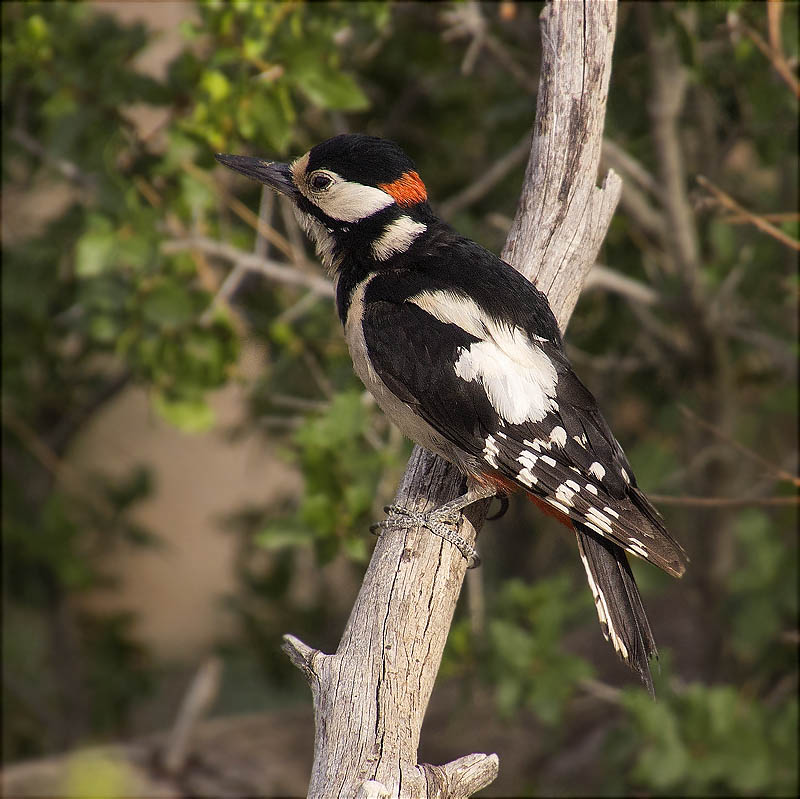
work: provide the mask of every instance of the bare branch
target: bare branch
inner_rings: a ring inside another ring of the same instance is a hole
[[[168,240],[162,243],[161,250],[166,254],[195,249],[208,255],[222,258],[249,271],[260,273],[272,280],[289,285],[306,287],[318,295],[326,297],[333,297],[333,287],[331,282],[322,277],[306,273],[271,260],[246,252],[228,244],[204,237],[197,236],[188,238]]]
[[[296,248],[283,236],[271,226],[265,224],[249,209],[241,202],[219,186],[210,175],[189,161],[182,161],[181,166],[194,177],[214,190],[236,215],[294,262],[298,264],[307,263],[304,252]]]
[[[786,246],[796,250],[800,250],[800,241],[789,236],[761,217],[744,208],[729,195],[702,175],[697,175],[696,179],[699,184],[709,191],[722,206],[744,218],[760,230],[776,239]]]
[[[658,503],[665,505],[671,505],[695,507],[718,507],[725,508],[759,506],[794,505],[800,504],[800,497],[738,497],[734,498],[728,497],[707,497],[664,495],[648,493],[648,497]]]
[[[800,82],[793,72],[783,53],[780,35],[780,25],[781,3],[770,0],[767,7],[770,43],[767,43],[759,33],[744,23],[738,13],[734,11],[728,13],[728,25],[731,30],[744,33],[771,63],[776,72],[796,96],[800,98]]]
[[[681,64],[673,30],[660,31],[655,29],[652,23],[653,10],[645,3],[637,7],[645,34],[650,66],[652,93],[648,108],[663,190],[660,196],[666,215],[670,235],[663,237],[665,246],[680,273],[687,288],[693,305],[698,305],[698,280],[700,265],[698,240],[686,183],[686,172],[680,140],[678,120],[683,107],[687,82],[686,70]]]
[[[486,49],[495,59],[524,90],[533,95],[537,89],[537,82],[509,53],[507,47],[490,33],[479,3],[474,0],[452,5],[441,16],[449,26],[443,33],[442,37],[445,42],[468,36],[471,40],[462,60],[461,71],[464,75],[471,74],[482,50]]]
[[[800,478],[766,459],[757,452],[739,442],[713,424],[704,419],[685,405],[682,404],[678,406],[682,413],[696,424],[712,433],[716,437],[728,444],[752,460],[760,464],[770,473],[781,479],[800,487]]]
[[[450,219],[457,213],[482,198],[516,167],[524,162],[530,153],[530,135],[526,134],[516,145],[482,173],[477,180],[452,197],[439,204],[438,210],[440,215],[445,219]]]
[[[81,170],[76,164],[63,158],[55,156],[50,152],[37,140],[23,129],[16,127],[10,131],[10,137],[26,150],[54,168],[66,179],[83,187],[91,189],[95,187],[97,183],[96,177]]]
[[[600,288],[619,294],[632,301],[650,305],[658,303],[660,298],[657,292],[649,286],[637,280],[628,277],[615,270],[596,264],[588,274],[583,286],[584,291]]]
[[[602,148],[602,162],[621,173],[624,177],[628,177],[642,189],[655,197],[660,196],[661,189],[657,180],[643,165],[622,147],[611,139],[604,138]]]
[[[171,733],[166,742],[162,758],[162,765],[169,775],[174,776],[182,770],[188,754],[192,731],[208,710],[217,696],[221,677],[222,663],[219,657],[211,656],[205,660],[198,669],[184,698]]]
[[[499,766],[495,755],[473,754],[439,767],[416,763],[420,730],[466,570],[466,561],[455,547],[421,528],[395,528],[381,534],[336,654],[319,653],[290,636],[285,641],[293,661],[307,674],[313,692],[316,719],[315,762],[308,796],[466,797],[492,781]],[[541,16],[543,50],[536,119],[530,159],[518,209],[503,257],[545,290],[561,327],[565,327],[585,277],[594,262],[620,194],[621,180],[612,172],[596,187],[616,18],[614,0],[580,3],[563,0],[548,4]],[[450,465],[418,447],[413,451],[395,501],[399,505],[422,512],[437,507],[462,492],[463,480]],[[482,522],[488,502],[467,509],[458,533],[471,544]]]

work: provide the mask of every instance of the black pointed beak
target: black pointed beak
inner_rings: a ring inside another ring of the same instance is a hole
[[[297,198],[299,194],[293,182],[289,165],[282,163],[262,160],[257,158],[217,153],[214,158],[219,162],[229,168],[240,173],[249,178],[264,184],[293,199]]]

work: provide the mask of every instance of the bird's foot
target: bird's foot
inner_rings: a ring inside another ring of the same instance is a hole
[[[370,531],[379,535],[381,531],[395,527],[406,527],[410,525],[423,526],[436,535],[453,544],[467,561],[467,569],[476,568],[481,562],[476,549],[457,532],[460,515],[460,509],[453,509],[446,506],[427,513],[418,512],[396,505],[389,505],[384,508],[385,512],[390,515],[385,519],[371,526]]]

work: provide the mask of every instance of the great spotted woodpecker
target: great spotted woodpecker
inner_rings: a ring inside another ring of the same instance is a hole
[[[560,330],[545,296],[516,270],[474,242],[459,235],[433,214],[425,187],[409,157],[394,142],[364,135],[339,135],[316,146],[290,164],[232,155],[216,155],[219,162],[290,197],[325,267],[336,279],[336,303],[356,372],[386,414],[406,436],[456,465],[468,479],[468,493],[430,514],[409,516],[459,546],[467,558],[473,554],[453,532],[454,512],[479,499],[520,489],[537,505],[573,529],[604,634],[621,658],[638,673],[652,694],[649,658],[658,652],[625,552],[630,552],[679,577],[688,558],[665,528],[661,517],[638,487],[630,464],[600,412],[593,396],[576,376],[564,352]]]

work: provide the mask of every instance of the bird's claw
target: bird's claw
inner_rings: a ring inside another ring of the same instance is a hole
[[[389,505],[383,509],[389,516],[385,519],[370,526],[370,530],[373,534],[377,534],[386,529],[416,525],[425,527],[433,533],[454,545],[466,560],[468,569],[477,567],[481,561],[476,549],[457,532],[457,528],[460,518],[460,511],[447,511],[440,513],[436,511],[425,513],[410,510],[399,505]]]

